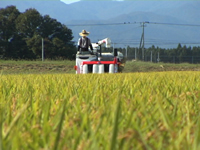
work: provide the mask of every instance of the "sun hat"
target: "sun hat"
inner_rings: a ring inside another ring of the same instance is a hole
[[[78,34],[81,36],[88,36],[89,34],[90,33],[85,30],[82,30],[82,32]]]

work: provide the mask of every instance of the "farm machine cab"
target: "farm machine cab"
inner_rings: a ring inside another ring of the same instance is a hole
[[[115,73],[120,72],[122,71],[121,66],[122,66],[123,54],[119,52],[118,53],[116,48],[113,53],[102,53],[102,46],[106,46],[104,47],[109,48],[111,47],[111,40],[108,38],[105,39],[101,40],[96,43],[92,43],[93,49],[93,55],[90,51],[90,50],[86,52],[82,52],[81,54],[76,54],[76,66],[74,66],[75,70],[76,70],[76,74],[98,73]]]

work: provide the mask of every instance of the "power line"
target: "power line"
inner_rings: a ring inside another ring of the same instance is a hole
[[[66,26],[103,26],[116,25],[123,25],[134,24],[136,23],[125,22],[123,23],[107,23],[103,24],[99,23],[95,24],[70,24]]]
[[[200,27],[200,25],[196,24],[181,24],[171,23],[167,23],[153,22],[149,22],[149,24],[154,24],[165,25],[169,25],[182,26],[193,26]]]
[[[176,41],[178,42],[172,41],[173,42],[167,41],[153,41],[149,40],[151,41],[147,40],[146,41],[145,43],[148,44],[155,44],[153,43],[158,44],[175,44],[179,43],[184,44],[199,44],[199,42],[194,42],[190,41],[192,42],[182,41]],[[136,44],[140,43],[139,39],[138,41],[117,41],[114,43],[121,44]]]
[[[70,24],[66,26],[103,26],[118,25],[123,25],[138,24],[144,24],[142,23],[147,24],[151,24],[166,25],[181,26],[189,26],[200,27],[200,24],[187,24],[173,23],[169,23],[155,22],[150,22],[147,21],[143,22],[130,22],[116,23],[108,23],[100,24],[102,23],[90,24]]]

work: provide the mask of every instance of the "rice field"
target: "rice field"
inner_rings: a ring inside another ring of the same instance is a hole
[[[6,75],[0,75],[0,150],[93,150],[129,150],[133,149],[138,150],[175,150],[187,150],[189,149],[196,150],[200,149],[200,72],[185,71],[183,72],[162,72],[140,73],[102,74],[88,74],[84,75],[64,74],[28,74]]]

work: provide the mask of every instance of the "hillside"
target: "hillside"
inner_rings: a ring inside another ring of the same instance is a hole
[[[48,14],[52,17],[63,23],[74,20],[106,20],[117,17],[121,15],[124,15],[135,12],[153,12],[157,14],[179,18],[180,20],[187,21],[191,23],[200,23],[200,20],[197,19],[199,10],[198,7],[200,5],[200,1],[193,0],[189,1],[178,1],[180,0],[174,1],[125,1],[121,2],[115,1],[82,1],[70,4],[65,4],[64,2],[57,0],[44,0],[46,1],[40,0],[34,1],[22,0],[18,1],[10,0],[2,0],[0,8],[4,8],[10,5],[15,5],[22,12],[29,8],[35,8],[43,15]],[[144,21],[142,17],[140,21]]]

